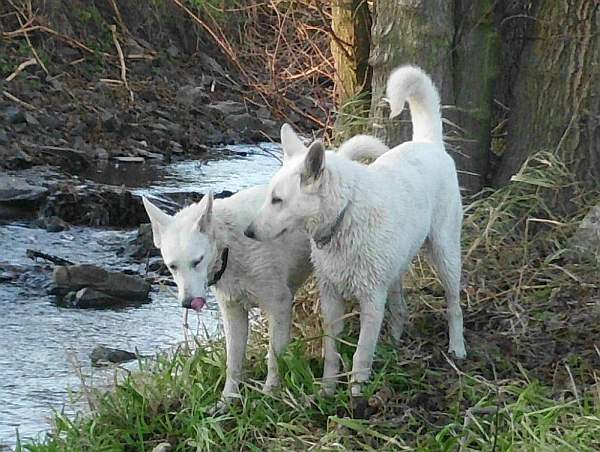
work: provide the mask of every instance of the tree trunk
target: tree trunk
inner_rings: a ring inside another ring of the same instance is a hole
[[[334,58],[336,73],[336,104],[338,108],[338,114],[335,128],[338,133],[349,137],[361,130],[354,130],[357,117],[368,117],[372,72],[369,64],[371,17],[367,2],[363,0],[332,0],[332,26],[334,34],[331,43],[332,53]]]
[[[454,98],[446,116],[460,128],[447,127],[446,138],[448,151],[457,150],[455,156],[462,186],[471,192],[479,191],[488,177],[488,167],[490,160],[493,91],[498,69],[498,59],[500,43],[494,22],[494,2],[490,0],[456,0],[455,5],[455,39],[453,51],[453,64]]]
[[[373,94],[371,115],[375,134],[392,146],[410,139],[412,134],[408,113],[404,114],[402,123],[388,120],[389,110],[384,99],[386,83],[391,69],[403,64],[413,64],[421,67],[429,73],[440,92],[443,106],[442,115],[453,125],[445,124],[446,147],[453,155],[457,163],[462,186],[471,192],[479,190],[487,175],[488,157],[490,146],[490,126],[492,114],[492,91],[496,74],[496,59],[499,46],[493,15],[493,1],[441,0],[378,0],[373,31],[373,43],[370,61],[373,67]]]
[[[600,6],[596,0],[538,1],[530,19],[534,21],[532,32],[522,53],[510,109],[506,149],[503,155],[494,181],[498,184],[506,183],[532,152],[543,150],[553,150],[568,163],[580,179],[597,188],[600,175],[600,40],[599,36]]]
[[[389,107],[385,99],[385,88],[390,72],[399,65],[410,64],[419,66],[428,72],[439,89],[443,102],[453,98],[452,61],[452,48],[454,31],[453,8],[452,2],[445,0],[377,0],[375,10],[370,61],[373,71],[373,84],[371,110],[373,133],[384,140],[390,145],[395,145],[410,139],[412,135],[408,114],[403,113],[402,120],[389,121]]]

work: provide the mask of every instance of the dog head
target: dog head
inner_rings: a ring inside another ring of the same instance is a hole
[[[245,236],[259,240],[269,240],[279,237],[287,231],[306,229],[306,223],[321,212],[322,192],[326,183],[325,152],[323,145],[319,140],[313,143],[307,149],[289,125],[284,124],[281,130],[281,139],[284,155],[283,165],[271,180],[267,196],[264,203],[255,219],[248,227],[245,232]]]
[[[143,202],[151,222],[154,242],[155,246],[160,249],[164,261],[172,275],[178,287],[178,299],[183,307],[200,311],[206,304],[208,285],[209,272],[213,267],[217,258],[217,251],[214,236],[214,227],[212,215],[213,201],[213,195],[209,192],[200,202],[184,208],[174,216],[168,215],[153,204],[147,199],[143,197]]]

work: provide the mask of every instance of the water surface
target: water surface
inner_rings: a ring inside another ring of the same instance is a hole
[[[135,235],[135,231],[75,227],[60,233],[51,233],[22,223],[0,224],[0,260],[29,269],[18,282],[0,283],[0,420],[0,444],[14,445],[17,427],[21,437],[38,437],[50,428],[49,420],[54,410],[72,413],[83,405],[69,402],[69,393],[80,389],[80,381],[73,363],[79,363],[83,374],[92,384],[103,384],[110,376],[109,371],[91,369],[88,353],[98,344],[139,352],[143,355],[152,355],[171,348],[183,340],[182,311],[175,300],[171,289],[152,290],[150,304],[113,310],[81,310],[62,308],[55,305],[53,297],[46,294],[50,274],[25,256],[26,249],[31,248],[62,257],[78,263],[94,263],[109,269],[131,269],[143,271],[139,264],[117,256],[116,251]],[[231,147],[249,155],[205,162],[188,161],[162,166],[154,164],[113,165],[86,176],[99,182],[125,185],[133,188],[135,193],[159,196],[164,192],[238,190],[251,186],[266,183],[279,165],[277,160],[255,146]],[[219,316],[215,301],[211,298],[207,309],[198,316],[190,314],[191,326],[215,334],[219,327]],[[278,152],[273,145],[265,145],[269,151]]]

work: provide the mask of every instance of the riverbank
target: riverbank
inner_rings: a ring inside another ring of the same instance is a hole
[[[597,262],[585,255],[593,245],[581,249],[576,242],[582,238],[583,218],[600,197],[581,188],[562,164],[545,153],[534,156],[508,186],[466,207],[463,244],[464,270],[465,333],[470,356],[460,363],[446,356],[446,327],[442,294],[436,279],[420,258],[407,279],[406,290],[411,314],[409,332],[398,347],[382,341],[376,356],[372,381],[366,389],[366,404],[352,404],[344,383],[333,400],[320,398],[318,379],[322,369],[314,310],[315,295],[301,295],[295,311],[296,339],[280,361],[284,389],[274,397],[262,394],[257,382],[264,378],[266,343],[262,328],[252,336],[243,399],[228,414],[214,417],[208,413],[219,397],[224,373],[224,351],[222,341],[201,342],[193,354],[184,350],[141,365],[143,370],[133,373],[110,392],[98,394],[93,401],[95,409],[74,419],[58,415],[53,437],[26,445],[32,451],[82,450],[151,450],[165,442],[174,450],[217,448],[221,450],[307,450],[347,449],[352,450],[516,450],[597,450],[600,446],[600,391],[598,370],[600,366],[600,298]],[[340,350],[347,367],[351,361],[355,336],[349,333]],[[562,203],[555,202],[565,188],[571,196]],[[550,199],[555,208],[546,207]]]

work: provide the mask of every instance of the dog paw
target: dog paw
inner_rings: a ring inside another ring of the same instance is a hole
[[[465,350],[464,344],[459,345],[461,346],[450,346],[448,351],[450,355],[459,360],[465,359],[467,355],[466,348]]]
[[[335,394],[336,389],[336,385],[331,383],[324,383],[320,391],[320,395],[325,398],[330,398],[334,396]]]
[[[281,386],[279,382],[275,382],[266,382],[263,384],[262,391],[266,394],[271,395],[275,394],[280,390]]]

